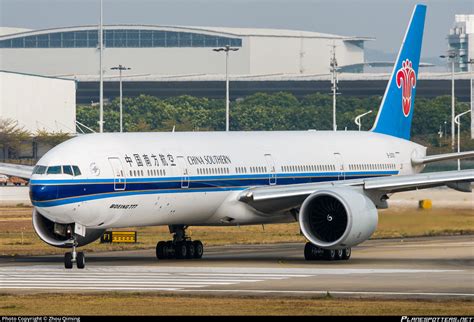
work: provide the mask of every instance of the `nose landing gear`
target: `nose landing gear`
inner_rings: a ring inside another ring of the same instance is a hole
[[[84,269],[85,267],[85,256],[83,252],[76,252],[77,242],[74,238],[74,241],[72,247],[72,252],[66,252],[64,256],[64,264],[66,269],[71,269],[73,268],[73,264],[76,263],[78,269]]]
[[[190,237],[186,236],[185,231],[188,227],[183,225],[172,225],[168,227],[170,231],[173,235],[173,241],[161,241],[157,243],[156,250],[156,257],[159,259],[197,259],[202,258],[203,253],[204,249],[201,241],[192,241]]]

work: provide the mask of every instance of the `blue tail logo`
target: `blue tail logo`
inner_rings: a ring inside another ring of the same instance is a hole
[[[372,131],[398,137],[409,140],[413,114],[417,80],[424,26],[426,11],[426,5],[416,5],[409,24],[395,64],[390,78]]]

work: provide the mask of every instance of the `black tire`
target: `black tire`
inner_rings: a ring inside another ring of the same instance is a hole
[[[66,252],[64,258],[64,264],[66,269],[72,269],[73,265],[72,258],[72,253],[70,252]]]
[[[343,258],[341,259],[345,260],[348,260],[351,256],[351,248],[348,248],[344,249]]]
[[[164,252],[165,258],[170,259],[172,259],[176,257],[175,249],[173,244],[172,241],[167,241],[164,247]]]
[[[304,254],[306,260],[320,260],[323,256],[325,251],[309,242],[308,241],[305,245]]]
[[[194,242],[188,241],[184,244],[186,244],[187,251],[186,258],[189,259],[193,259],[195,254],[195,249],[193,243]]]
[[[334,260],[336,255],[336,251],[332,249],[325,249],[324,252],[324,259],[330,261]]]
[[[161,241],[157,243],[156,250],[156,255],[157,259],[166,259],[167,257],[165,252],[166,242],[162,241]]]
[[[204,250],[204,248],[202,242],[198,240],[193,242],[194,250],[194,258],[198,259],[202,258]]]
[[[310,243],[308,242],[305,244],[304,253],[305,260],[314,260],[317,258],[314,255],[313,248],[314,246]]]
[[[85,256],[83,252],[78,252],[77,255],[76,260],[76,264],[78,269],[84,269],[85,267]]]
[[[187,254],[187,250],[186,243],[184,242],[180,242],[175,245],[175,250],[176,258],[178,259],[182,259],[186,258]]]
[[[344,249],[337,249],[336,252],[335,258],[336,260],[340,260],[344,259]]]

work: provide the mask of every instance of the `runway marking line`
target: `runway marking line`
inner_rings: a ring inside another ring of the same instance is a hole
[[[319,294],[324,295],[328,294],[337,295],[337,294],[342,295],[393,295],[408,296],[412,295],[423,296],[455,296],[470,297],[474,297],[474,293],[447,293],[425,292],[393,292],[371,291],[333,291],[329,290],[325,291],[316,291],[294,290],[240,290],[210,289],[203,289],[201,290],[179,290],[177,291],[212,292],[221,292],[244,293],[278,293],[283,294],[287,293],[302,294]]]

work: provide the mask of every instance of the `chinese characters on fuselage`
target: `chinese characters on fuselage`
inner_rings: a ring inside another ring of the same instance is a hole
[[[175,157],[171,154],[147,154],[131,153],[130,155],[126,154],[124,157],[125,162],[131,167],[161,167],[176,166]],[[194,155],[185,157],[187,164],[192,166],[219,165],[227,165],[232,163],[230,157],[226,155],[208,155],[198,156]]]

